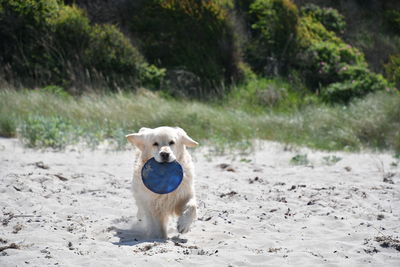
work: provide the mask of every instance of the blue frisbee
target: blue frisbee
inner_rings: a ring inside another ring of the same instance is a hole
[[[153,192],[159,194],[166,194],[176,190],[181,183],[183,178],[183,170],[180,164],[176,161],[172,162],[164,163],[157,162],[154,158],[152,158],[146,162],[142,169],[141,173],[143,182],[146,187]]]

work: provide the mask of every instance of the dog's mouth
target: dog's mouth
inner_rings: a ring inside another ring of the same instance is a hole
[[[155,159],[157,162],[162,164],[173,163],[177,161],[175,160],[162,160],[164,159],[160,160]]]
[[[160,152],[162,153],[156,154],[158,155],[154,157],[157,162],[162,163],[170,163],[175,161],[176,159],[174,155],[170,153],[164,152]]]

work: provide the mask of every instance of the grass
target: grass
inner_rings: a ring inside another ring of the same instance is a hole
[[[163,125],[179,126],[185,129],[193,138],[205,143],[211,143],[218,153],[228,148],[244,150],[251,148],[252,140],[256,138],[272,140],[326,150],[342,150],[355,151],[366,148],[385,150],[400,151],[400,95],[396,92],[379,92],[345,106],[327,106],[317,102],[306,105],[303,100],[295,100],[302,104],[279,104],[277,108],[265,106],[264,102],[252,104],[246,97],[232,96],[218,105],[185,100],[175,100],[164,98],[157,94],[143,90],[136,93],[88,94],[78,97],[74,97],[45,90],[0,90],[0,136],[17,136],[29,147],[51,147],[62,149],[69,144],[84,143],[91,147],[95,147],[106,138],[114,143],[117,148],[124,148],[126,144],[125,135],[136,131],[141,127],[155,127]]]
[[[291,113],[296,110],[300,110],[306,106],[320,103],[319,99],[305,88],[299,83],[295,86],[284,79],[279,77],[270,79],[264,78],[254,78],[239,86],[234,87],[227,98],[227,104],[232,107],[236,107],[249,113],[255,113],[262,114],[267,111],[271,111],[281,113]]]

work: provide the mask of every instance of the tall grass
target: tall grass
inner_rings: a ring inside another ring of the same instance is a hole
[[[396,92],[377,92],[346,106],[327,106],[317,103],[283,112],[273,111],[269,108],[255,112],[249,112],[250,106],[241,107],[237,101],[226,101],[222,104],[208,104],[194,101],[165,99],[157,94],[142,90],[137,93],[120,93],[97,95],[88,94],[80,97],[65,96],[41,90],[29,91],[1,90],[0,95],[0,136],[18,136],[27,146],[64,148],[67,144],[82,142],[94,147],[104,139],[109,139],[122,149],[126,143],[124,135],[136,131],[141,127],[155,127],[163,125],[180,126],[196,139],[212,143],[216,147],[222,149],[227,146],[243,149],[249,148],[250,141],[255,138],[265,139],[308,146],[315,148],[329,150],[346,150],[353,151],[365,148],[400,151],[400,95]]]

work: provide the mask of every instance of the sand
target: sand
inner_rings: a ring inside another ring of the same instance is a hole
[[[206,146],[192,151],[196,168],[196,187],[199,209],[199,217],[189,234],[179,235],[175,227],[176,220],[169,223],[169,240],[140,240],[140,230],[135,225],[136,206],[130,190],[135,150],[114,151],[103,148],[92,150],[69,148],[63,152],[34,150],[25,148],[15,139],[0,139],[0,266],[246,266],[400,266],[400,162],[390,154],[318,152],[303,148],[294,148],[271,142],[258,141],[254,152],[242,155],[237,151],[220,156],[212,154]],[[307,154],[308,162],[292,161],[293,156]]]

